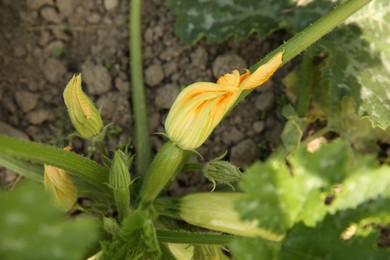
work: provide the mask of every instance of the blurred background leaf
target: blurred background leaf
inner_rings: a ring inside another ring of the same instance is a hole
[[[66,219],[64,213],[59,209],[53,207],[50,199],[43,189],[42,185],[30,182],[24,182],[17,185],[15,189],[11,192],[4,192],[0,194],[0,251],[1,259],[65,259],[83,259],[98,239],[98,224],[96,219],[84,217],[79,217],[70,219]]]

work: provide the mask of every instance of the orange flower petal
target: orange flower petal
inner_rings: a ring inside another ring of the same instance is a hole
[[[246,90],[254,88],[262,84],[268,80],[274,73],[282,63],[282,60],[283,52],[280,52],[274,56],[265,64],[261,66],[252,74],[243,81],[240,85],[240,89],[242,90]]]

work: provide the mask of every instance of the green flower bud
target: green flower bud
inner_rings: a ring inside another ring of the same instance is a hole
[[[114,197],[116,205],[119,215],[121,219],[125,218],[130,212],[129,205],[130,207],[130,194],[129,187],[131,183],[129,168],[131,164],[133,157],[130,157],[121,150],[115,151],[113,160],[111,164],[110,170],[109,183],[112,188],[114,193]]]
[[[127,154],[120,150],[116,150],[118,151],[115,151],[113,160],[110,169],[110,174],[109,178],[110,186],[114,189],[126,189],[130,186],[131,182],[129,171],[129,168],[132,162],[133,158],[134,157],[129,157]]]
[[[82,91],[81,82],[81,75],[77,75],[72,77],[65,89],[63,95],[66,107],[67,107],[69,115],[73,125],[80,136],[84,138],[90,138],[98,136],[101,131],[103,127],[103,123],[99,112],[89,97]]]
[[[234,191],[234,187],[230,184],[238,181],[243,179],[243,174],[238,167],[227,161],[220,160],[226,155],[226,153],[219,157],[218,157],[211,161],[205,164],[202,170],[203,174],[213,183],[213,187],[212,191],[214,191],[216,187],[216,182],[221,183],[230,186]]]

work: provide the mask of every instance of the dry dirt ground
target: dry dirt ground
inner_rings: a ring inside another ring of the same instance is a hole
[[[128,32],[128,0],[0,0],[0,132],[26,139],[62,146],[71,144],[75,150],[87,155],[92,153],[91,145],[78,138],[67,139],[67,135],[73,132],[62,98],[62,91],[74,73],[82,73],[84,89],[101,108],[104,122],[116,124],[110,129],[108,145],[112,150],[119,144],[128,144],[133,136],[133,122],[129,73]],[[232,39],[220,45],[209,45],[202,41],[193,46],[182,44],[174,33],[175,18],[166,8],[163,0],[144,0],[143,5],[143,61],[150,129],[150,133],[164,132],[164,123],[168,110],[182,87],[197,81],[214,81],[223,74],[235,69],[246,69],[289,37],[281,31],[260,42],[255,35],[246,41],[237,42]],[[263,158],[278,143],[284,120],[279,111],[284,96],[280,79],[292,65],[284,67],[268,82],[249,96],[226,117],[199,151],[207,161],[228,151],[227,159],[244,168],[258,158]],[[186,192],[211,189],[210,183],[199,173],[185,173],[172,185],[171,192],[180,195],[183,191],[179,187],[186,187]],[[10,183],[17,177],[4,169],[0,174],[1,183]],[[157,150],[164,141],[164,136],[152,135],[153,151]]]

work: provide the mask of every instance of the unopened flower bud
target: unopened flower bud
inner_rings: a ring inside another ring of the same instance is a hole
[[[64,210],[68,210],[74,205],[77,200],[77,190],[73,182],[68,174],[65,170],[50,165],[44,164],[44,185],[46,189],[50,192],[53,197],[55,204],[64,209]]]
[[[113,190],[114,194],[115,203],[121,219],[125,218],[129,214],[130,210],[129,211],[130,203],[130,194],[129,187],[131,183],[129,168],[131,164],[133,157],[129,157],[127,154],[120,150],[114,152],[114,157],[110,168],[109,183]]]
[[[130,167],[132,161],[132,157],[128,158],[130,157],[122,151],[120,150],[116,150],[118,151],[115,151],[113,160],[110,169],[110,174],[109,178],[110,186],[114,189],[126,189],[130,186],[131,182],[129,171],[129,167]]]
[[[68,110],[69,115],[73,125],[76,129],[79,135],[84,138],[92,138],[98,136],[101,131],[103,127],[103,123],[99,112],[96,107],[93,103],[91,99],[82,91],[81,82],[81,75],[77,75],[72,77],[72,78],[66,87],[63,94],[65,104]]]
[[[234,189],[231,183],[239,181],[243,179],[243,174],[238,167],[227,161],[220,160],[225,156],[226,153],[219,157],[218,157],[211,161],[205,164],[202,170],[203,174],[213,183],[213,187],[212,191],[215,191],[216,183],[220,183],[225,184],[229,186],[234,190]]]

